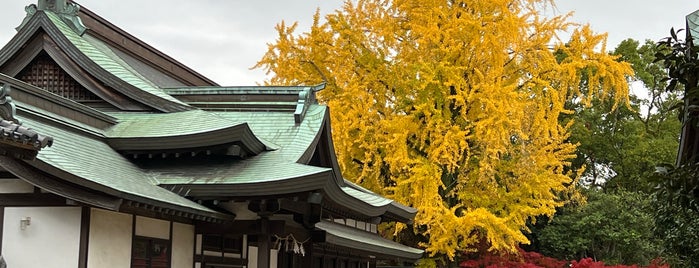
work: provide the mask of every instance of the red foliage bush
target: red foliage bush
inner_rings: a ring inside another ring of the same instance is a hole
[[[489,252],[481,255],[477,258],[464,261],[460,263],[460,267],[467,268],[569,268],[657,268],[670,268],[668,264],[663,264],[660,259],[656,259],[649,266],[629,265],[605,265],[604,262],[594,260],[590,258],[585,258],[578,261],[566,261],[544,256],[536,252],[527,252],[520,249],[518,255],[496,255]]]
[[[585,258],[578,261],[574,261],[576,260],[571,261],[570,268],[667,268],[671,267],[667,264],[663,264],[660,259],[653,260],[650,265],[646,266],[639,266],[635,264],[633,265],[612,265],[608,266],[604,264],[604,262],[599,261],[595,261],[591,258]]]

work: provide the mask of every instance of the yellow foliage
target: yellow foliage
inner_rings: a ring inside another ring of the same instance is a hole
[[[612,98],[617,103],[624,103],[628,95],[627,76],[632,74],[631,68],[605,53],[606,36],[593,33],[588,26],[578,27],[567,22],[567,16],[544,17],[539,12],[553,4],[548,1],[528,0],[448,1],[400,0],[360,0],[346,2],[342,9],[321,19],[317,12],[310,32],[294,36],[295,25],[287,26],[282,22],[278,27],[279,37],[256,66],[274,74],[267,84],[316,84],[327,78],[328,85],[319,97],[330,107],[334,141],[343,174],[368,188],[419,209],[414,223],[429,239],[423,245],[429,253],[453,257],[457,251],[471,249],[477,243],[485,239],[493,250],[513,251],[519,243],[529,243],[524,235],[527,220],[540,215],[551,216],[564,201],[561,196],[570,195],[573,171],[567,170],[577,145],[568,142],[568,126],[559,123],[559,115],[570,112],[564,106],[566,101],[588,102],[590,97]],[[560,31],[573,29],[572,37],[565,45],[557,38]]]

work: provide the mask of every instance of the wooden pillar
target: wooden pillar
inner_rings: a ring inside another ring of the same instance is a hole
[[[260,221],[262,233],[258,235],[258,268],[270,268],[270,237],[269,233],[270,229],[269,226],[269,221],[268,217],[261,217]]]
[[[81,206],[81,214],[80,237],[79,253],[78,266],[80,268],[87,268],[87,258],[89,242],[89,237],[91,212],[91,208],[86,206]]]
[[[0,258],[2,255],[2,247],[3,235],[3,231],[4,215],[5,207],[0,205]]]
[[[377,266],[377,262],[374,260],[370,260],[369,264],[369,268],[376,268]]]

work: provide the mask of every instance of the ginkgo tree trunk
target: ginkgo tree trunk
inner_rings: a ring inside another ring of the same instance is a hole
[[[280,85],[316,84],[326,80],[328,85],[319,97],[331,108],[332,134],[343,175],[368,188],[418,209],[413,230],[428,238],[421,245],[431,254],[443,254],[452,259],[459,251],[472,249],[476,243],[486,242],[491,250],[514,251],[517,244],[526,243],[526,222],[539,215],[552,216],[574,184],[572,171],[568,168],[577,146],[568,142],[569,126],[559,124],[559,115],[570,112],[563,107],[567,100],[586,102],[592,97],[609,98],[616,103],[623,103],[628,97],[627,76],[633,74],[630,66],[605,53],[606,36],[593,33],[589,27],[572,25],[566,16],[546,17],[541,11],[552,6],[553,2],[530,0],[435,1],[413,0],[360,0],[346,2],[342,8],[322,19],[316,14],[312,28],[305,33],[295,34],[295,25],[280,24],[277,28],[279,36],[256,66],[273,74],[267,84]],[[567,30],[571,37],[564,45],[556,36]]]

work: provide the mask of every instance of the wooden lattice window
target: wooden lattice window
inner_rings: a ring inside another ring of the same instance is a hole
[[[132,245],[132,257],[131,268],[170,268],[170,242],[166,240],[145,237],[135,236]]]
[[[43,53],[35,58],[31,63],[20,72],[17,78],[25,82],[66,98],[77,101],[96,101],[101,99],[81,85],[76,81],[67,73],[52,59],[47,54]]]

